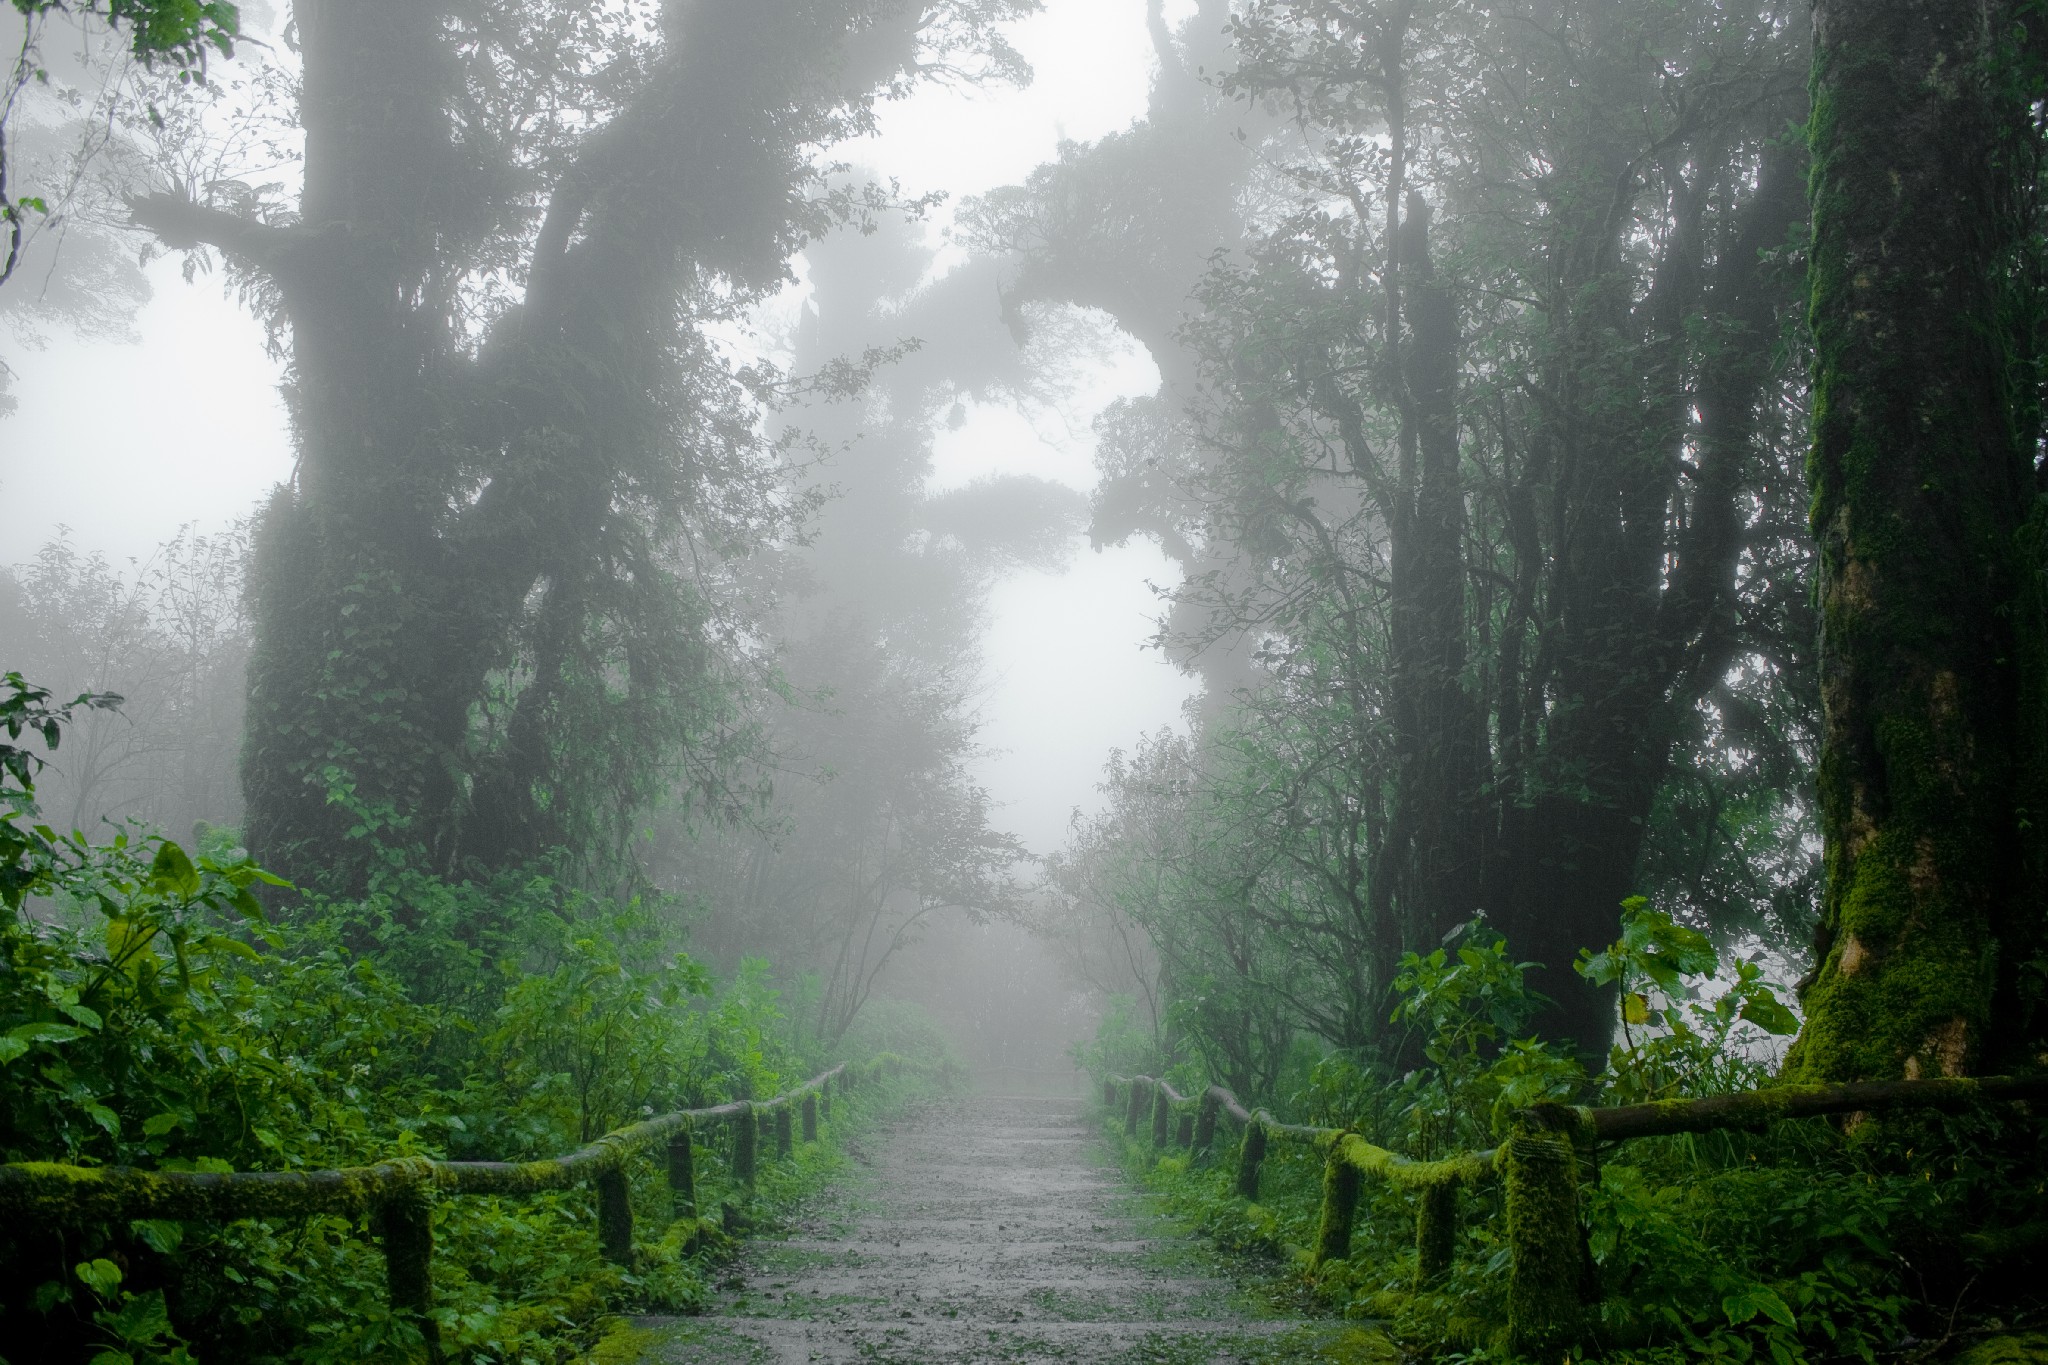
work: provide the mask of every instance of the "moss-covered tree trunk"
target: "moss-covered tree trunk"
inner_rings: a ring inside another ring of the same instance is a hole
[[[439,869],[515,864],[557,847],[594,861],[625,838],[635,810],[678,770],[705,773],[725,701],[710,673],[704,614],[682,565],[744,551],[782,523],[775,462],[754,433],[756,406],[704,337],[700,324],[784,280],[787,258],[836,212],[812,196],[812,150],[865,128],[869,93],[912,71],[935,31],[979,32],[1010,0],[659,4],[652,37],[595,87],[575,62],[605,56],[565,11],[513,6],[487,23],[449,0],[303,0],[294,10],[303,69],[304,192],[296,214],[269,222],[161,195],[136,204],[136,219],[174,246],[213,245],[241,263],[289,344],[299,468],[263,514],[253,579],[257,638],[243,767],[252,849],[295,879],[358,886],[396,852]],[[580,111],[566,120],[533,120],[537,104]],[[524,286],[515,301],[479,278]]]
[[[2014,193],[2025,122],[1995,5],[1955,0],[1817,0],[1813,86],[1811,315],[1815,338],[1812,520],[1821,554],[1823,745],[1819,779],[1827,878],[1816,976],[1804,999],[1810,1016],[1787,1070],[1808,1081],[1970,1073],[2032,1032],[2018,996],[2002,1000],[2001,970],[2040,930],[2044,890],[2024,872],[2040,814],[2024,810],[2035,723],[2022,711],[2039,642],[2028,611],[2021,534],[2035,497],[2024,379],[2029,364],[2010,282],[2022,236]]]

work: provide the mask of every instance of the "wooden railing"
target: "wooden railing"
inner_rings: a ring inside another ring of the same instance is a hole
[[[635,1223],[627,1172],[632,1157],[664,1140],[673,1220],[696,1219],[695,1148],[699,1134],[720,1123],[729,1128],[731,1176],[750,1189],[757,1179],[762,1144],[772,1141],[779,1156],[792,1155],[799,1126],[803,1143],[816,1142],[820,1113],[829,1119],[832,1096],[916,1065],[894,1054],[883,1054],[863,1064],[841,1064],[769,1100],[733,1102],[663,1115],[615,1131],[564,1157],[521,1163],[396,1159],[369,1166],[334,1170],[212,1173],[21,1163],[0,1165],[0,1217],[70,1226],[145,1219],[227,1222],[249,1218],[284,1218],[331,1214],[369,1216],[383,1248],[391,1306],[421,1330],[430,1360],[439,1358],[438,1334],[432,1311],[432,1201],[436,1196],[525,1195],[589,1185],[594,1192],[600,1252],[615,1264],[631,1263]]]
[[[1152,1145],[1212,1152],[1218,1120],[1226,1116],[1240,1127],[1234,1187],[1241,1198],[1257,1200],[1261,1169],[1272,1141],[1304,1143],[1325,1152],[1324,1185],[1313,1264],[1347,1258],[1365,1178],[1374,1177],[1416,1195],[1415,1235],[1418,1279],[1432,1281],[1450,1269],[1457,1242],[1457,1191],[1497,1176],[1504,1181],[1503,1207],[1509,1253],[1508,1346],[1518,1355],[1546,1363],[1561,1360],[1577,1335],[1582,1309],[1580,1286],[1584,1252],[1578,1188],[1579,1158],[1603,1142],[1732,1128],[1755,1128],[1783,1119],[1913,1108],[1960,1110],[1987,1103],[2048,1100],[2048,1076],[1932,1079],[1817,1086],[1780,1086],[1738,1094],[1605,1108],[1541,1104],[1519,1111],[1511,1121],[1508,1139],[1497,1148],[1430,1162],[1415,1161],[1374,1145],[1352,1131],[1279,1122],[1265,1109],[1248,1110],[1230,1091],[1215,1085],[1190,1098],[1158,1078],[1111,1076],[1104,1081],[1103,1101],[1112,1114],[1122,1108],[1125,1135],[1135,1137],[1149,1114]]]

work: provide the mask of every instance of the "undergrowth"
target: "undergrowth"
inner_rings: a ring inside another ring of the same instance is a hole
[[[1681,1361],[1923,1363],[1955,1358],[1976,1343],[2048,1326],[2040,1234],[2048,1193],[2039,1161],[2039,1121],[2018,1113],[1982,1112],[1868,1122],[1847,1133],[1821,1120],[1776,1123],[1768,1129],[1636,1140],[1581,1154],[1581,1214],[1585,1233],[1584,1328],[1571,1359],[1627,1365],[1677,1365]],[[1493,1147],[1516,1109],[1543,1098],[1598,1105],[1743,1090],[1770,1083],[1768,1037],[1795,1024],[1754,962],[1724,969],[1705,940],[1634,902],[1620,943],[1581,959],[1582,975],[1623,987],[1620,1039],[1599,1076],[1529,1034],[1537,1003],[1500,936],[1477,922],[1443,950],[1405,961],[1397,1016],[1422,1028],[1424,1064],[1400,1074],[1341,1054],[1324,1057],[1277,1110],[1285,1119],[1359,1131],[1370,1141],[1421,1160]],[[1349,1259],[1313,1264],[1323,1185],[1323,1155],[1305,1143],[1274,1139],[1253,1203],[1233,1193],[1238,1135],[1225,1123],[1210,1154],[1153,1149],[1149,1122],[1127,1138],[1121,1113],[1106,1115],[1107,1133],[1132,1173],[1221,1246],[1270,1260],[1326,1312],[1378,1323],[1412,1357],[1450,1362],[1503,1361],[1509,1259],[1497,1179],[1460,1192],[1457,1249],[1450,1271],[1433,1283],[1418,1283],[1413,1196],[1368,1177]],[[1184,1094],[1207,1084],[1196,1063],[1161,1068]]]
[[[776,1094],[886,1036],[892,1050],[940,1065],[947,1059],[937,1032],[895,1009],[832,1048],[797,1037],[759,961],[721,981],[680,949],[665,905],[588,894],[546,866],[476,880],[424,875],[399,858],[361,894],[339,897],[292,891],[251,863],[229,831],[203,830],[192,850],[137,828],[96,839],[39,824],[33,797],[38,760],[15,744],[0,747],[0,1160],[205,1171],[327,1169],[404,1156],[522,1161],[560,1156],[615,1128],[651,1115]],[[405,1360],[423,1348],[417,1323],[393,1315],[372,1219],[323,1215],[229,1223],[134,1221],[122,1226],[0,1225],[0,1361],[128,1365]],[[698,1135],[698,1220],[672,1223],[663,1152],[643,1153],[631,1173],[639,1244],[629,1268],[604,1262],[590,1191],[439,1199],[434,1210],[434,1312],[447,1358],[476,1365],[556,1365],[588,1347],[620,1311],[692,1312],[705,1301],[707,1269],[746,1228],[772,1219],[835,1170],[834,1141],[886,1094],[838,1097],[814,1144],[781,1161],[765,1138],[753,1190],[734,1181],[722,1130]],[[0,722],[12,740],[36,730],[53,748],[72,712],[12,675],[0,687]]]

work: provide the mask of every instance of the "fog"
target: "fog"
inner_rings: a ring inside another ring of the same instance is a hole
[[[11,0],[1,23],[0,404],[0,1215],[0,1330],[10,1357],[140,1362],[709,1358],[1134,1358],[1529,1360],[2036,1358],[2044,1318],[2038,1120],[2048,1054],[2048,796],[2048,25],[2033,0]],[[1219,1243],[1255,1312],[1158,1256],[1157,1208]]]

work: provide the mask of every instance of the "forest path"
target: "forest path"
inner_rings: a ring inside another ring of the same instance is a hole
[[[1376,1358],[1359,1350],[1362,1333],[1266,1316],[1206,1258],[1202,1248],[1118,1178],[1082,1101],[979,1096],[925,1104],[887,1124],[868,1142],[848,1145],[855,1169],[806,1210],[789,1236],[750,1242],[713,1313],[701,1318],[641,1320],[644,1365],[863,1361],[903,1363],[1150,1362],[1197,1365]]]

